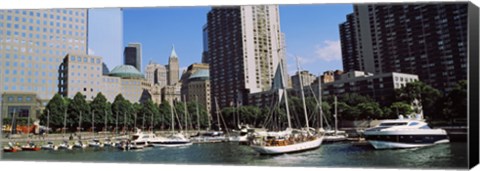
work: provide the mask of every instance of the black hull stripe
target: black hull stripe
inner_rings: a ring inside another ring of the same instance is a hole
[[[446,135],[365,135],[365,139],[368,141],[369,140],[381,141],[388,142],[404,143],[413,144],[432,144],[438,141],[443,140],[448,140],[448,136]]]

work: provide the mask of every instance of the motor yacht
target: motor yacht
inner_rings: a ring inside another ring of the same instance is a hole
[[[442,129],[431,129],[426,122],[420,119],[409,119],[411,118],[404,119],[401,117],[396,120],[385,120],[381,122],[376,126],[372,128],[366,129],[364,132],[365,139],[376,149],[406,148],[411,148],[429,146],[442,143],[448,143],[449,139],[446,131]]]

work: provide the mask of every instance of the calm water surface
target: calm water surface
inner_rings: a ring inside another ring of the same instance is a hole
[[[430,147],[411,149],[389,150],[376,150],[368,144],[351,142],[344,143],[324,144],[319,148],[315,150],[300,153],[288,154],[273,156],[265,156],[259,155],[247,146],[242,146],[232,143],[202,144],[194,144],[188,147],[172,148],[148,148],[143,150],[133,151],[121,151],[114,148],[108,149],[90,149],[66,151],[49,151],[29,152],[3,153],[2,160],[56,161],[77,161],[123,163],[127,162],[132,163],[182,164],[198,164],[239,165],[272,166],[297,166],[320,167],[383,167],[434,168],[440,169],[443,168],[466,168],[468,164],[467,155],[467,143],[456,143],[442,144]]]

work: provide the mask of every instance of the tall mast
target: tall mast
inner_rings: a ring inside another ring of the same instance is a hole
[[[82,116],[82,111],[80,111],[79,122],[79,132],[81,132],[81,128]]]
[[[92,111],[92,133],[94,136],[95,138],[94,130],[95,126],[94,128],[94,111]]]
[[[115,124],[116,124],[115,129],[116,133],[115,131],[116,135],[118,135],[118,110],[116,113],[116,120]]]
[[[136,125],[138,114],[139,113],[135,112],[134,117],[134,129],[138,128],[136,126]]]
[[[64,119],[63,128],[62,133],[63,131],[63,137],[65,137],[66,127],[66,121],[67,113],[67,109],[65,109],[64,112]]]
[[[319,95],[318,93],[319,103],[319,116],[320,114],[319,120],[320,124],[319,125],[322,130],[323,128],[323,116],[322,101],[322,95],[321,80],[321,76],[319,73],[318,83],[318,87]]]
[[[285,87],[286,87],[285,85],[287,81],[285,79],[283,73],[283,60],[282,62],[279,66],[281,70],[280,72],[282,80],[282,89],[284,94],[285,102],[286,111],[288,124],[288,128],[290,129],[292,128],[290,112],[289,111],[288,99],[287,95],[287,91]]]
[[[185,134],[187,132],[188,128],[187,118],[187,114],[188,110],[187,109],[186,97],[184,94],[184,118],[185,122],[184,120],[185,124]]]
[[[195,96],[196,100],[196,106],[197,120],[197,125],[198,123],[197,127],[199,133],[200,131],[200,117],[198,103],[198,96]]]
[[[335,108],[335,112],[334,116],[335,122],[335,135],[337,135],[337,96],[334,96]]]
[[[152,112],[151,118],[151,122],[150,126],[152,133],[153,131],[153,123],[154,117],[154,113]]]
[[[47,129],[46,134],[48,138],[49,124],[49,113],[50,113],[48,109],[47,110]]]
[[[217,98],[215,97],[216,112],[217,116],[217,126],[220,131],[221,129],[220,124],[219,111],[218,113],[219,109],[218,110],[219,107],[217,102]]]
[[[301,93],[303,106],[306,124],[307,131],[309,130],[309,126],[307,112],[306,107],[304,94],[303,89],[302,75],[300,69],[299,64],[298,57],[296,57],[297,61],[297,67],[299,78]]]
[[[171,120],[172,124],[171,122],[171,127],[172,135],[175,131],[174,129],[175,125],[174,116],[173,109],[173,105],[174,107],[173,102],[172,100],[172,105],[170,106],[171,116]]]
[[[145,123],[145,113],[143,113],[142,120],[142,130],[144,130],[145,126],[144,127]]]
[[[123,112],[124,114],[124,118],[123,122],[124,124],[123,128],[126,134],[127,131],[128,132],[126,124],[126,118],[127,120],[126,114],[127,113]]]

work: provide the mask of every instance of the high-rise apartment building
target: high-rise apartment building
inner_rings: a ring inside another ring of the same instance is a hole
[[[210,79],[211,83],[212,99],[217,99],[220,108],[236,103],[244,104],[248,104],[248,94],[270,90],[275,72],[279,63],[286,67],[284,43],[284,39],[280,29],[279,8],[275,5],[263,5],[261,6],[219,7],[215,7],[207,14],[208,42],[208,59],[210,67]],[[287,71],[283,74],[287,76]]]
[[[58,69],[64,58],[67,53],[80,53],[85,54],[87,51],[87,18],[88,14],[86,9],[47,9],[43,10],[0,10],[0,94],[12,92],[26,92],[35,93],[43,105],[57,93],[58,77]]]
[[[438,4],[431,3],[427,4],[383,5],[374,5],[362,4],[354,6],[354,13],[347,15],[347,21],[340,25],[343,64],[345,72],[359,70],[374,73],[381,73],[396,72],[418,74],[420,80],[442,91],[447,92],[459,81],[467,79],[467,3],[444,3]]]
[[[134,67],[141,72],[142,53],[141,52],[141,44],[139,43],[129,43],[127,47],[125,47],[124,52],[124,64],[126,65],[130,65]]]
[[[171,86],[172,86],[178,82],[179,80],[179,63],[177,54],[176,54],[174,46],[173,45],[171,53],[169,57],[169,60],[167,68],[167,84]]]
[[[291,77],[292,83],[293,88],[299,90],[301,85],[306,86],[307,86],[313,83],[317,78],[316,76],[312,74],[307,71],[299,71],[301,72],[296,72],[296,74]],[[301,75],[302,84],[300,84],[300,77]]]
[[[208,26],[206,25],[204,25],[202,31],[203,29],[203,47],[202,58],[201,62],[204,63],[208,64],[209,63],[209,59],[207,55],[208,55]]]

